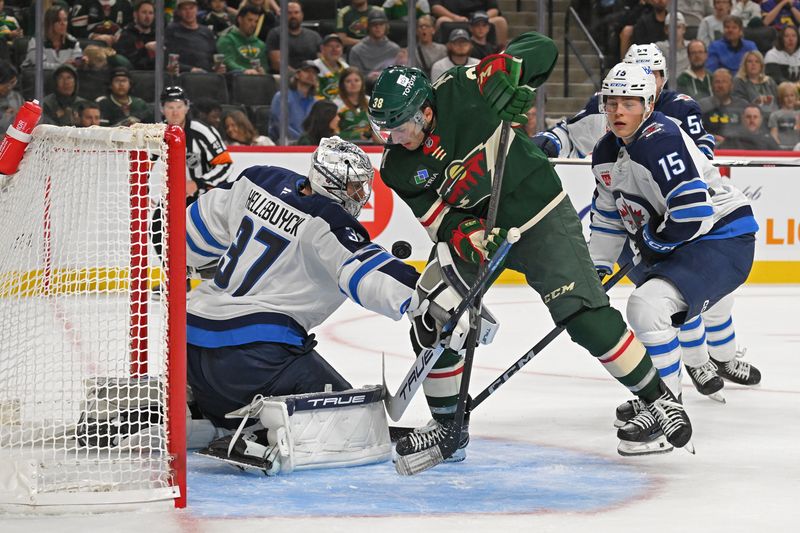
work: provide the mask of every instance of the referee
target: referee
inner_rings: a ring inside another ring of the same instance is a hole
[[[162,92],[160,100],[166,124],[181,126],[185,132],[186,142],[187,182],[186,188],[187,203],[193,201],[200,194],[226,181],[232,170],[232,159],[224,144],[218,131],[213,127],[191,119],[189,115],[189,101],[183,89],[178,86],[169,86]]]

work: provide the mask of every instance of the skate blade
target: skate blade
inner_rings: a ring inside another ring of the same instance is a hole
[[[398,474],[406,476],[414,475],[422,472],[444,462],[444,458],[438,445],[433,447],[413,454],[402,456],[398,456],[395,465],[396,470]]]
[[[717,392],[707,395],[707,398],[723,404],[727,404],[726,399],[724,395],[720,392]]]
[[[207,449],[194,451],[195,454],[223,462],[229,465],[233,466],[242,471],[258,473],[269,476],[277,475],[277,472],[273,470],[273,465],[267,461],[260,461],[256,460],[250,461],[228,457],[227,455],[218,455]]]
[[[683,449],[692,455],[696,454],[695,448],[693,443],[690,439],[690,441],[685,444],[687,445],[684,445]]]
[[[651,455],[669,453],[673,451],[674,446],[667,441],[665,437],[661,436],[648,442],[640,442],[620,441],[617,450],[619,455],[627,457],[647,455]]]

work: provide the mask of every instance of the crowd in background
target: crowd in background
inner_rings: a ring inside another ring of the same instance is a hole
[[[798,96],[800,89],[800,49],[798,45],[798,28],[800,24],[800,0],[678,0],[676,22],[677,73],[670,73],[669,78],[678,91],[696,99],[700,104],[706,129],[716,137],[717,148],[740,149],[797,149],[800,142],[800,110]],[[626,53],[631,45],[655,42],[667,58],[670,52],[669,33],[671,24],[668,0],[574,0],[573,4],[590,25],[592,33],[612,64]]]
[[[408,56],[434,79],[453,65],[471,65],[502,48],[508,39],[508,25],[495,0],[417,0],[416,46],[406,46],[408,7],[404,0],[307,0],[289,3],[283,15],[276,0],[166,0],[164,86],[182,85],[191,101],[193,114],[203,117],[211,106],[214,123],[227,145],[269,145],[279,141],[280,95],[276,81],[282,59],[289,63],[288,142],[315,145],[323,137],[336,134],[354,142],[375,143],[366,112],[371,86],[384,66],[408,63]],[[669,75],[671,85],[700,102],[706,129],[716,136],[718,148],[793,149],[800,141],[798,27],[800,23],[800,0],[679,0],[676,20],[678,71]],[[45,0],[44,33],[45,98],[43,122],[60,125],[121,125],[154,120],[155,10],[154,0]],[[633,44],[655,42],[669,56],[667,0],[572,0],[612,64]],[[30,0],[0,1],[0,131],[4,131],[25,98],[32,98],[35,49],[33,4]],[[290,43],[284,59],[279,46],[279,19],[286,16]]]

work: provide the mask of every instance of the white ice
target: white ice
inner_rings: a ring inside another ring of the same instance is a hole
[[[753,286],[740,288],[734,312],[738,344],[748,347],[747,358],[763,371],[763,382],[757,389],[725,384],[726,406],[698,396],[686,377],[683,400],[693,421],[696,456],[680,450],[664,455],[625,459],[617,455],[613,415],[615,406],[629,396],[605,371],[563,334],[472,414],[471,433],[474,439],[466,463],[442,466],[413,478],[398,478],[390,464],[273,478],[245,474],[194,458],[190,461],[189,508],[180,511],[51,517],[0,517],[0,533],[127,531],[145,532],[310,531],[378,531],[382,533],[435,531],[640,532],[786,532],[798,530],[800,487],[800,370],[796,357],[800,343],[800,286]],[[356,386],[380,382],[381,354],[385,352],[389,385],[394,388],[411,363],[406,322],[394,323],[348,303],[318,331],[319,351]],[[486,300],[502,323],[495,344],[476,352],[471,391],[480,391],[553,327],[535,292],[525,287],[500,287],[492,288]],[[429,419],[422,395],[415,399],[400,424],[421,425]],[[631,288],[622,286],[612,290],[612,303],[622,311]],[[364,512],[364,503],[374,499],[385,503]]]

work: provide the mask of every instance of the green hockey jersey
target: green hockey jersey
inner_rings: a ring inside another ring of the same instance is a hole
[[[446,175],[458,176],[466,173],[486,187],[492,182],[502,122],[479,92],[475,67],[458,66],[447,71],[434,83],[435,124],[419,149],[410,152],[401,146],[386,148],[381,168],[381,177],[410,207],[434,241],[447,241],[462,220],[473,217],[485,218],[488,210],[488,197],[471,208],[465,209],[445,204],[439,190]],[[531,141],[524,130],[514,128],[511,136],[500,195],[497,226],[505,228],[521,227],[563,192],[561,183],[548,159]],[[531,31],[515,39],[508,46],[505,52],[523,60],[520,84],[536,87],[545,82],[556,63],[558,53],[553,40]]]

